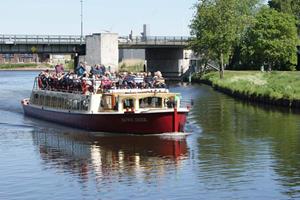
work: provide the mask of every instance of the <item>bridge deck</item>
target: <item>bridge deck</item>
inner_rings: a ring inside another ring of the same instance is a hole
[[[86,43],[85,36],[83,37],[76,35],[0,35],[0,53],[32,53],[36,52],[43,53],[74,53],[85,54],[85,48]],[[137,49],[156,48],[183,48],[187,46],[189,38],[187,37],[158,36],[150,37],[134,37],[132,38],[120,36],[118,39],[119,44],[119,48]]]

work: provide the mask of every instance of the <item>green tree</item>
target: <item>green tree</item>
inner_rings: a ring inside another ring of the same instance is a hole
[[[248,30],[245,36],[242,52],[242,57],[243,63],[253,63],[258,68],[262,65],[267,64],[270,69],[283,70],[294,70],[297,58],[296,55],[297,50],[296,48],[298,40],[297,29],[295,25],[297,20],[292,16],[288,14],[284,13],[280,13],[273,9],[265,7],[260,10],[256,17],[255,23]]]
[[[191,30],[191,35],[195,37],[190,43],[190,47],[203,58],[206,63],[210,61],[217,61],[220,67],[220,77],[223,78],[224,64],[228,63],[230,58],[233,53],[233,50],[240,40],[247,26],[251,21],[249,17],[258,1],[250,0],[238,1],[240,0],[201,0],[196,6],[196,13],[190,26]]]
[[[294,15],[295,16],[299,19],[300,19],[300,1],[298,0],[272,0],[268,1],[269,6],[274,9],[280,12],[282,12]]]
[[[297,25],[299,35],[300,33],[300,0],[269,0],[268,3],[270,7],[278,11],[279,12],[287,13],[293,15],[298,20]]]

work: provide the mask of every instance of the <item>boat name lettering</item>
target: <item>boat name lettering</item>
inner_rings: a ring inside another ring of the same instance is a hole
[[[121,118],[121,121],[124,122],[147,122],[147,119],[145,118]]]

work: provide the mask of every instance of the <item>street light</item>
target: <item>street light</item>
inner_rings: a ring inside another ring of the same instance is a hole
[[[81,35],[80,39],[82,40],[80,40],[82,45],[83,40],[83,0],[80,0],[81,6]]]

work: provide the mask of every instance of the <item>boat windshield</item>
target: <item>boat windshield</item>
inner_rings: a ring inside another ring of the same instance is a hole
[[[139,99],[139,107],[142,108],[161,108],[162,106],[162,98],[158,97],[145,97],[147,98]]]

